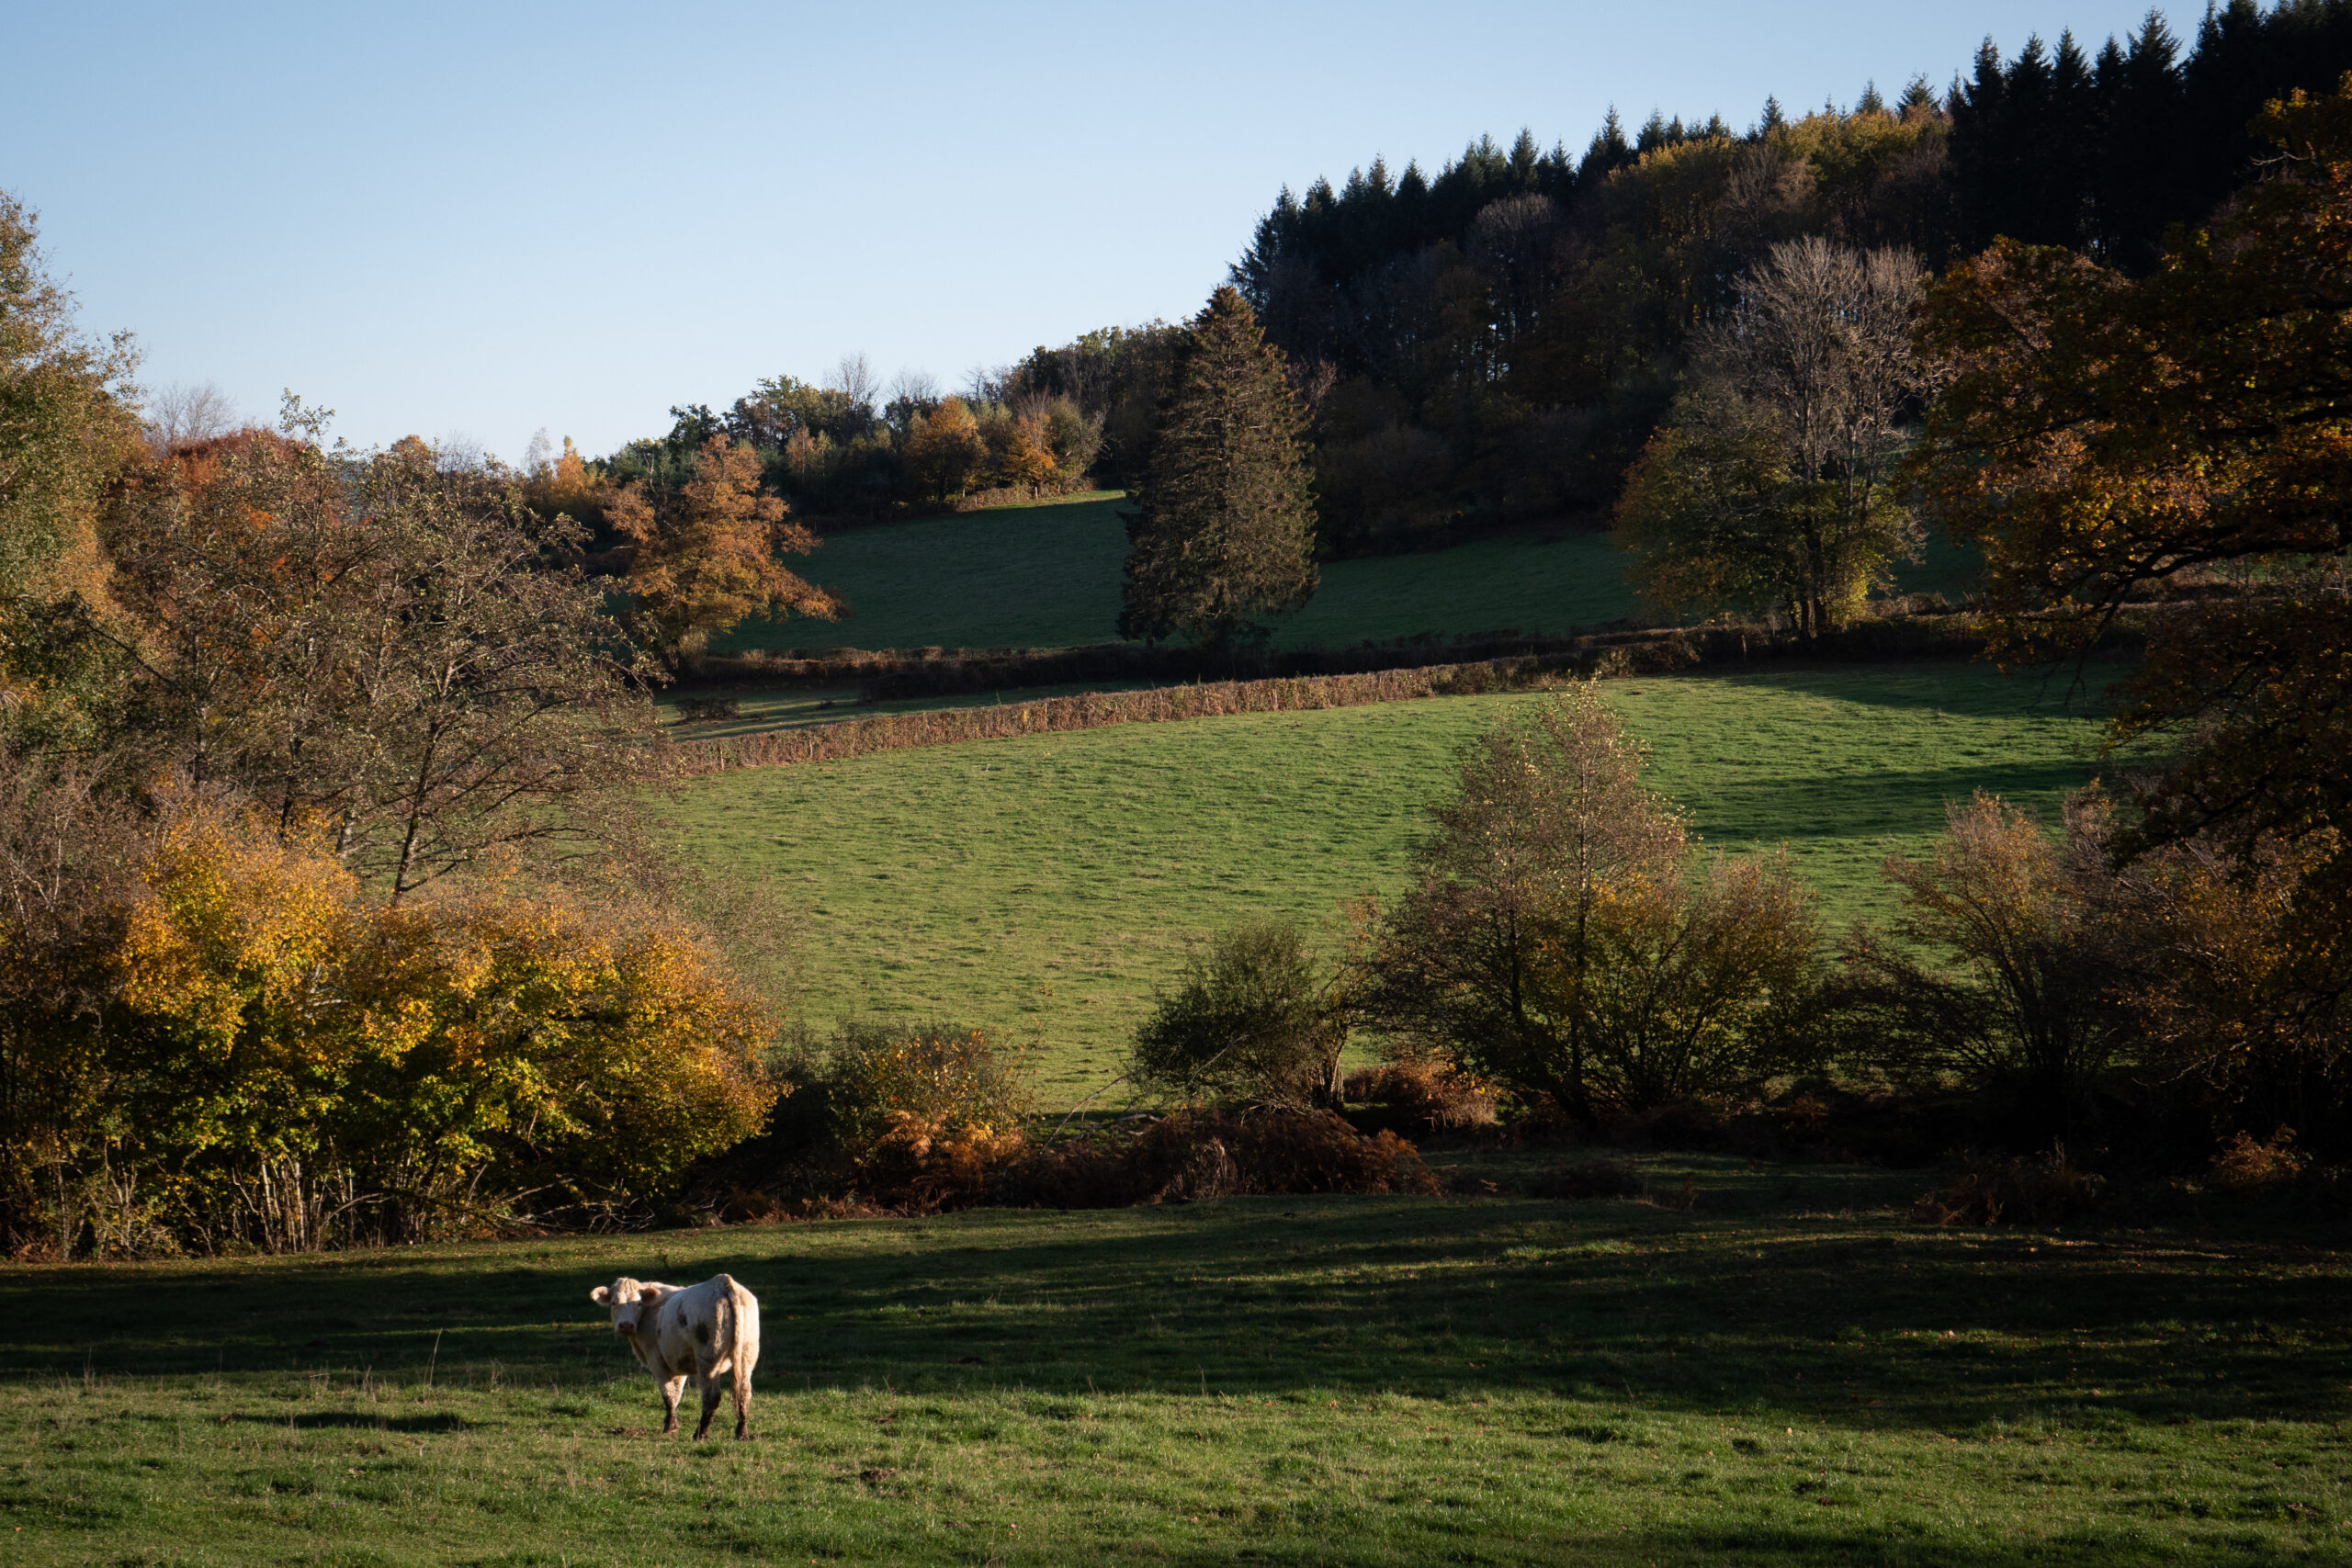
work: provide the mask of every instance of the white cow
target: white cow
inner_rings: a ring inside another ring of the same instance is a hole
[[[723,1272],[698,1285],[681,1287],[622,1277],[591,1292],[592,1302],[610,1308],[614,1330],[628,1340],[638,1359],[655,1376],[663,1400],[665,1434],[677,1431],[677,1405],[685,1382],[691,1378],[702,1393],[702,1414],[695,1438],[707,1437],[719,1402],[718,1375],[729,1372],[736,1415],[736,1438],[746,1438],[752,1375],[760,1349],[760,1308],[752,1292]]]

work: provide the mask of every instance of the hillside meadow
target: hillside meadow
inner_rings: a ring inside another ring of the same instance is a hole
[[[1125,543],[1122,491],[1096,491],[1026,506],[1011,506],[836,531],[797,569],[846,600],[850,613],[839,622],[748,620],[711,645],[718,654],[765,649],[1039,648],[1114,642]],[[1626,558],[1606,533],[1559,526],[1520,531],[1439,550],[1324,563],[1317,596],[1275,633],[1279,649],[1337,648],[1416,637],[1444,638],[1498,633],[1562,636],[1641,615],[1641,605],[1625,579]],[[1973,575],[1973,558],[1938,540],[1897,575],[1898,591],[1962,596]]]
[[[847,601],[851,613],[839,623],[748,621],[712,645],[717,653],[760,648],[1077,647],[1114,641],[1125,543],[1119,492],[1097,492],[1053,503],[992,509],[835,532],[797,569]],[[1423,635],[1448,636],[1485,632],[1565,633],[1633,615],[1637,606],[1623,580],[1622,559],[1604,534],[1559,532],[1516,536],[1427,554],[1326,563],[1317,598],[1282,628],[1279,647],[1335,647]]]
[[[799,1013],[821,1025],[854,1011],[906,1014],[991,1027],[1034,1045],[1040,1093],[1050,1107],[1074,1102],[1108,1083],[1155,987],[1173,980],[1192,942],[1243,917],[1283,914],[1320,922],[1358,894],[1397,892],[1428,802],[1448,789],[1458,749],[1532,694],[1129,726],[707,776],[686,785],[673,805],[674,829],[694,855],[729,873],[766,878],[802,918]],[[1607,682],[1603,693],[1653,754],[1652,784],[1682,804],[1708,844],[1728,850],[1784,844],[1832,927],[1892,909],[1879,868],[1887,852],[1924,853],[1942,826],[1945,803],[1985,788],[2053,818],[2061,798],[2095,773],[2104,668],[2049,682],[2008,679],[1983,665],[1788,669]]]
[[[2113,1233],[1931,1232],[1904,1218],[1921,1175],[1659,1156],[1636,1162],[1652,1189],[1692,1195],[1688,1212],[1635,1200],[1265,1198],[1074,1214],[1014,1212],[271,1258],[0,1270],[0,1561],[47,1565],[635,1564],[679,1562],[1486,1563],[1930,1565],[2345,1562],[2352,1532],[2352,1346],[2338,1305],[2352,1275],[2335,1240],[2272,1240],[2259,1224]],[[750,1443],[662,1438],[656,1396],[585,1293],[618,1272],[690,1281],[726,1269],[760,1293],[765,1325]]]

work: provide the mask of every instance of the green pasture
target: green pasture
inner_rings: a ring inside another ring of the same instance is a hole
[[[694,719],[684,716],[684,702],[711,694],[700,690],[665,693],[653,700],[658,720],[672,739],[684,740],[725,738],[834,723],[899,712],[924,711],[1032,701],[1090,693],[1135,689],[1143,682],[1095,682],[1023,687],[1014,691],[935,695],[864,703],[856,687],[729,687],[718,694],[737,702],[740,713],[732,718]]]
[[[762,648],[1077,647],[1114,641],[1125,540],[1117,493],[1052,504],[1001,508],[838,532],[795,569],[847,599],[851,614],[839,623],[751,621],[712,645],[718,653]],[[1347,646],[1367,640],[1502,631],[1565,633],[1633,615],[1637,606],[1623,580],[1622,559],[1604,534],[1521,535],[1432,553],[1329,563],[1316,599],[1281,631],[1282,647]]]
[[[1189,944],[1239,918],[1278,913],[1323,921],[1353,895],[1398,892],[1426,804],[1449,787],[1457,749],[1531,694],[1128,726],[704,777],[680,793],[673,829],[694,854],[715,865],[767,878],[805,918],[802,1013],[821,1024],[854,1011],[910,1014],[991,1027],[1036,1043],[1040,1093],[1050,1105],[1069,1104],[1108,1081],[1155,988],[1175,977]],[[1602,691],[1654,753],[1653,784],[1683,804],[1707,842],[1730,851],[1784,843],[1833,926],[1892,908],[1878,869],[1888,852],[1924,852],[1942,826],[1945,803],[1987,788],[2053,818],[2060,798],[2096,772],[2098,694],[2114,670],[2091,671],[2088,687],[2006,679],[1983,666],[1906,665],[1612,681]]]
[[[845,598],[852,613],[839,623],[750,621],[714,644],[714,652],[842,646],[866,649],[1066,647],[1114,642],[1125,546],[1120,492],[1096,492],[1037,505],[1006,507],[837,532],[797,569]],[[1283,648],[1337,647],[1426,636],[1442,638],[1501,632],[1563,636],[1640,615],[1640,605],[1624,580],[1625,558],[1606,533],[1534,529],[1430,552],[1326,563],[1316,598],[1281,626],[1276,642]],[[1973,557],[1939,541],[1898,575],[1900,591],[1961,596],[1975,573]]]
[[[1903,1216],[1927,1176],[1657,1156],[1638,1162],[1655,1191],[1696,1190],[1688,1212],[1633,1200],[1283,1198],[1071,1214],[1020,1212],[229,1261],[0,1269],[0,1562],[37,1565],[802,1563],[1827,1564],[1928,1565],[2345,1562],[2352,1527],[2352,1341],[2340,1306],[2352,1280],[2339,1240],[2228,1232],[1958,1233],[1916,1229]],[[765,1324],[749,1443],[662,1438],[654,1393],[585,1295],[618,1272],[689,1282],[725,1269],[760,1294]]]

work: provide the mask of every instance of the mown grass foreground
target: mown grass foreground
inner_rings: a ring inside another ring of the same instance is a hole
[[[1190,942],[1241,918],[1278,913],[1328,921],[1344,897],[1399,892],[1428,803],[1450,787],[1460,746],[1532,696],[1513,694],[1129,726],[717,775],[695,782],[679,800],[677,830],[695,854],[729,869],[764,874],[807,914],[804,1013],[821,1025],[853,1011],[911,1014],[988,1027],[1039,1043],[1039,1088],[1047,1105],[1065,1105],[1108,1082],[1156,987],[1173,981]],[[1726,850],[1786,843],[1833,927],[1893,908],[1878,868],[1888,852],[1924,853],[1944,824],[1944,803],[1984,787],[2054,818],[2061,795],[2096,773],[2097,697],[2112,671],[2092,671],[2087,691],[2004,678],[1987,667],[1906,665],[1607,682],[1604,694],[1654,753],[1653,783],[1686,807],[1705,840]]]
[[[1926,1232],[1901,1218],[1925,1177],[1656,1156],[1644,1165],[1655,1190],[1697,1186],[1690,1212],[1635,1201],[1267,1198],[1084,1214],[1010,1213],[267,1260],[0,1269],[0,1557],[26,1564],[838,1562],[1809,1563],[1941,1564],[2341,1562],[2352,1555],[2346,1255],[2335,1245],[2160,1234]],[[760,1292],[767,1328],[752,1443],[659,1438],[654,1393],[585,1296],[616,1271],[695,1280],[725,1268]]]

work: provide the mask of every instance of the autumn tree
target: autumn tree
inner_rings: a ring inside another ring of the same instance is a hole
[[[108,575],[96,528],[102,491],[140,435],[128,380],[135,360],[127,336],[96,342],[76,330],[72,299],[47,277],[34,215],[14,197],[0,191],[0,739],[15,742],[65,738],[86,743],[110,668]]]
[[[2075,804],[2063,833],[2053,835],[2030,815],[1981,791],[1969,801],[1947,806],[1947,826],[1927,862],[1889,856],[1883,874],[1901,892],[1893,941],[1858,929],[1843,952],[1843,1016],[1861,1055],[1919,1081],[1950,1075],[1999,1098],[2012,1131],[2029,1139],[2069,1136],[2108,1074],[2129,1051],[2131,1017],[2120,993],[2115,910],[2100,899],[2103,878],[2096,796]]]
[[[531,513],[510,473],[443,470],[420,442],[348,463],[322,446],[317,421],[294,407],[281,433],[249,432],[187,448],[130,474],[110,498],[104,526],[119,597],[137,629],[121,744],[153,767],[183,767],[199,781],[240,787],[286,823],[325,822],[338,855],[393,903],[497,848],[575,841],[643,765],[646,716],[638,686],[652,672],[605,610],[603,590],[571,564],[580,530]]]
[[[1629,476],[1619,507],[1619,542],[1635,554],[1634,576],[1651,603],[1668,611],[1779,608],[1803,637],[1815,637],[1849,618],[1870,589],[1887,581],[1893,562],[1916,549],[1919,533],[1896,482],[1906,422],[1933,380],[1910,342],[1910,314],[1925,278],[1914,256],[1901,250],[1862,253],[1816,238],[1781,243],[1740,281],[1733,309],[1695,340],[1693,381]]]
[[[935,502],[964,494],[985,471],[990,456],[976,416],[962,398],[949,397],[927,413],[913,414],[904,448],[909,472],[921,494]]]
[[[1585,1122],[1611,1104],[1641,1106],[1721,1088],[1758,1069],[1775,1043],[1774,1020],[1806,992],[1815,939],[1807,903],[1781,860],[1694,862],[1681,815],[1640,782],[1645,755],[1588,685],[1497,726],[1466,750],[1454,794],[1432,807],[1433,830],[1414,853],[1414,881],[1383,929],[1372,1008],[1389,1028],[1432,1041],[1463,1064],[1526,1095],[1543,1094]]]
[[[784,502],[760,491],[761,467],[756,452],[715,434],[705,441],[690,477],[670,487],[638,481],[624,488],[608,508],[613,527],[633,546],[624,579],[634,603],[628,617],[642,639],[672,663],[705,646],[709,637],[754,613],[781,618],[791,613],[833,620],[841,611],[832,596],[785,569],[779,556],[811,552],[820,542],[806,527],[788,520]]]
[[[1314,551],[1315,514],[1305,448],[1303,417],[1285,378],[1283,355],[1266,342],[1247,302],[1227,286],[1185,327],[1137,503],[1127,514],[1128,550],[1119,629],[1122,636],[1156,640],[1179,634],[1217,649],[1265,636],[1268,618],[1302,607],[1317,585]]]
[[[567,434],[559,452],[549,453],[542,461],[526,464],[523,479],[526,502],[545,518],[566,517],[592,531],[606,526],[606,514],[618,491],[601,464],[591,464]]]
[[[993,418],[982,422],[982,433],[989,452],[989,475],[997,484],[1037,494],[1057,477],[1059,464],[1053,444],[1051,431],[1040,412],[1017,412],[1010,409],[998,409]]]
[[[2174,765],[2135,801],[2141,818],[2121,849],[2207,840],[2252,867],[2270,846],[2301,845],[2304,868],[2290,917],[2313,968],[2305,984],[2314,998],[2341,998],[2352,983],[2352,856],[2342,850],[2352,826],[2352,598],[2346,593],[2352,530],[2340,499],[2352,489],[2352,434],[2342,417],[2352,373],[2352,78],[2331,96],[2273,102],[2260,128],[2279,153],[2265,178],[2243,191],[2209,228],[2179,233],[2155,273],[2135,280],[2069,252],[2003,242],[1951,272],[1928,297],[1922,342],[1954,363],[1957,378],[1931,411],[1918,471],[1942,524],[1985,552],[1986,602],[2012,657],[2052,657],[2084,650],[2131,599],[2213,580],[2238,590],[2150,620],[2147,660],[2125,682],[2111,735],[2169,739]]]

